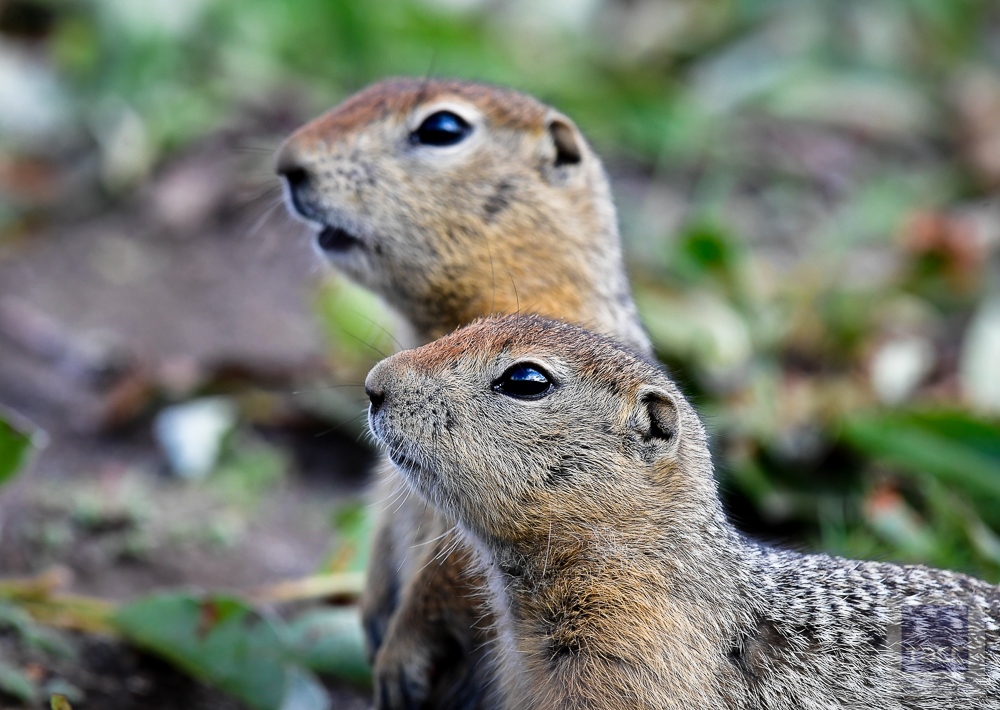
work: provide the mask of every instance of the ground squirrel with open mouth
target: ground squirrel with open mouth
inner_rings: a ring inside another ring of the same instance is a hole
[[[291,210],[317,227],[317,244],[335,268],[381,296],[403,318],[411,333],[400,336],[409,346],[427,342],[477,318],[496,313],[532,313],[582,323],[648,353],[651,347],[636,314],[622,260],[614,206],[602,164],[570,119],[527,95],[499,87],[447,80],[393,79],[373,85],[297,131],[280,148],[277,160]],[[489,649],[490,622],[476,592],[481,583],[469,563],[469,551],[449,530],[451,524],[413,497],[383,513],[375,539],[363,609],[369,649],[373,655],[376,701],[378,708],[485,708],[490,664],[481,657]],[[388,469],[376,497],[389,499],[400,480]]]
[[[497,627],[499,692],[508,708],[658,708],[753,710],[852,708],[859,710],[1000,709],[1000,588],[955,572],[782,551],[744,538],[726,519],[718,497],[705,430],[690,404],[658,366],[603,336],[541,318],[510,316],[476,323],[419,349],[399,353],[378,364],[367,377],[370,428],[414,492],[453,519],[479,560]]]

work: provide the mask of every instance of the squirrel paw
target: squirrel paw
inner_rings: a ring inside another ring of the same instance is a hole
[[[431,676],[433,669],[432,661],[426,650],[407,644],[396,643],[394,639],[388,639],[377,654],[373,667],[375,698],[375,709],[380,710],[419,710],[426,706],[430,694]]]

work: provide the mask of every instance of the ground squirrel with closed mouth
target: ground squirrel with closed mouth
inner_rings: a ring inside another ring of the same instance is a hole
[[[380,295],[402,317],[409,332],[400,336],[409,346],[427,342],[477,318],[496,313],[531,313],[583,323],[647,353],[651,347],[637,317],[623,265],[612,197],[601,162],[569,118],[523,93],[487,85],[447,80],[393,79],[372,86],[295,132],[278,151],[277,167],[284,179],[290,210],[317,227],[317,244],[331,264],[354,281]],[[481,583],[469,563],[469,552],[450,530],[451,524],[414,497],[384,511],[377,530],[362,611],[374,666],[376,705],[381,708],[488,708],[489,663],[481,658],[492,631],[476,591]],[[388,466],[376,497],[389,500],[400,483]]]
[[[378,364],[367,377],[370,428],[412,489],[454,521],[479,560],[498,631],[499,692],[508,708],[676,708],[706,710],[1000,708],[1000,588],[955,572],[782,551],[744,538],[727,520],[718,497],[705,430],[690,404],[658,366],[604,337],[570,325],[530,316],[483,320],[421,348],[399,353]]]

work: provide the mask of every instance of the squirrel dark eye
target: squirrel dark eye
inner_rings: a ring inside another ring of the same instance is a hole
[[[550,391],[553,385],[552,381],[546,373],[536,366],[524,364],[518,364],[508,369],[494,385],[494,390],[508,396],[524,399],[536,399],[542,397]]]
[[[410,137],[411,143],[433,146],[447,146],[455,144],[461,141],[472,131],[472,127],[463,118],[452,112],[446,111],[439,111],[428,116]]]

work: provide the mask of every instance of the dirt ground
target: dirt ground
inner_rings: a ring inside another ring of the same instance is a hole
[[[296,391],[323,386],[327,374],[321,330],[310,304],[321,269],[302,227],[291,222],[279,203],[268,150],[290,126],[278,121],[264,129],[222,131],[167,162],[139,192],[100,208],[69,209],[29,225],[0,255],[0,403],[43,427],[49,442],[29,471],[0,491],[0,577],[33,575],[56,566],[69,571],[67,591],[122,601],[156,590],[180,587],[244,590],[314,572],[332,546],[331,510],[340,502],[363,495],[372,454],[351,429],[337,430],[300,404]],[[8,635],[0,637],[0,652],[48,683],[62,679],[86,693],[77,709],[234,708],[240,705],[143,654],[100,637],[77,637],[80,665],[34,658]],[[244,413],[234,449],[246,443],[290,463],[279,480],[250,492],[186,481],[172,474],[152,435],[151,418],[165,405],[208,393],[234,397]],[[334,707],[364,706],[363,695],[333,686]]]

